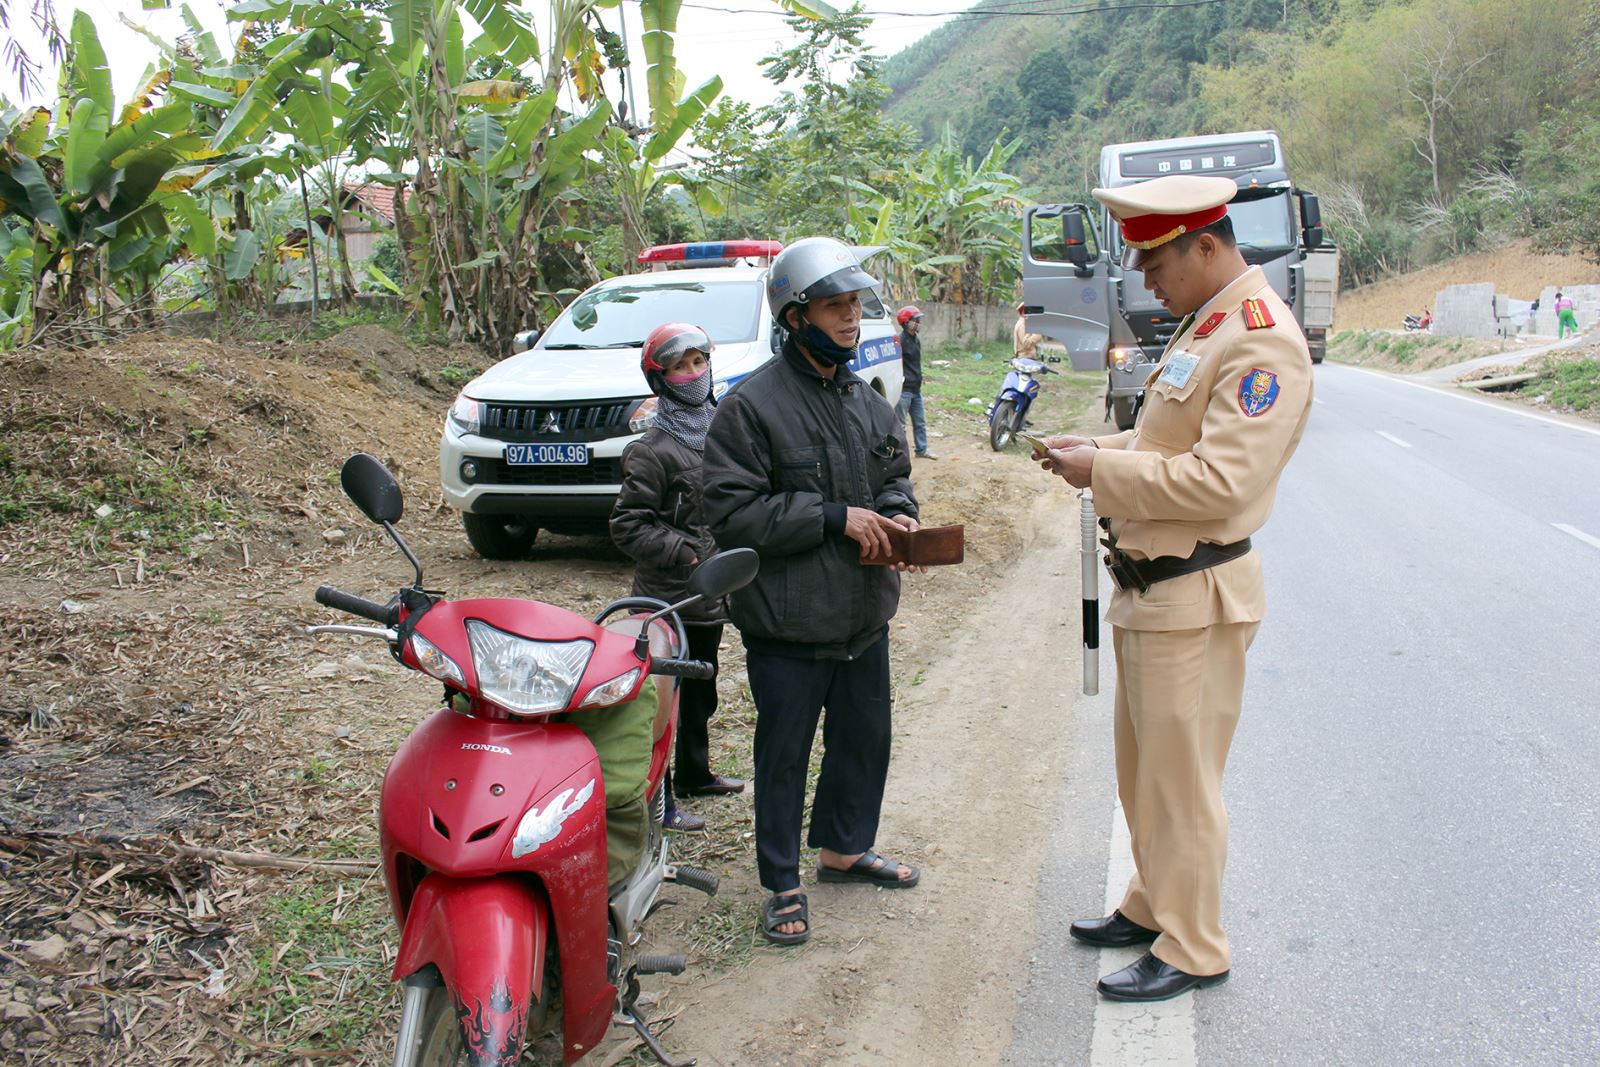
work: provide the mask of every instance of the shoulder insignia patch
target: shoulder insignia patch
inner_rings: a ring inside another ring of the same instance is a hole
[[[1274,403],[1279,393],[1279,385],[1276,375],[1270,371],[1254,368],[1245,374],[1241,380],[1238,392],[1238,402],[1243,414],[1252,418],[1264,414]]]
[[[1198,338],[1206,337],[1216,329],[1228,317],[1226,312],[1219,311],[1213,313],[1196,328],[1194,335]]]
[[[1255,298],[1251,298],[1244,301],[1243,306],[1244,317],[1247,328],[1251,330],[1272,327],[1275,323],[1262,300]]]

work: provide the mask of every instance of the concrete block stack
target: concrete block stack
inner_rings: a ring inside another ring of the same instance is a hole
[[[1600,324],[1600,285],[1549,286],[1543,289],[1539,297],[1539,308],[1534,317],[1532,332],[1541,335],[1557,336],[1558,331],[1557,314],[1554,305],[1558,288],[1576,304],[1575,313],[1581,332],[1587,332]]]
[[[1496,315],[1496,293],[1493,283],[1476,283],[1451,285],[1438,292],[1434,301],[1432,330],[1436,335],[1491,339],[1501,336],[1500,323]]]

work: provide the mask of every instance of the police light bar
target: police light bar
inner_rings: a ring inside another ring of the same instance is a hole
[[[770,258],[776,256],[783,248],[782,242],[767,240],[739,240],[722,242],[706,242],[652,246],[645,249],[638,256],[638,262],[642,264],[677,262],[723,261],[737,258]]]

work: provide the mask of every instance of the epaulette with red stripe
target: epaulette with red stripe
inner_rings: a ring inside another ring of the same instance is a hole
[[[1244,301],[1242,308],[1247,329],[1252,330],[1271,327],[1275,325],[1274,321],[1263,301],[1256,298],[1251,298]]]
[[[1227,312],[1218,311],[1213,313],[1196,328],[1195,333],[1196,338],[1204,338],[1214,331],[1227,317]]]

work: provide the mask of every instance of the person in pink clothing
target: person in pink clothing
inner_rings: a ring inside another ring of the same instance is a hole
[[[1574,301],[1558,290],[1555,296],[1554,308],[1558,317],[1558,339],[1564,339],[1569,330],[1575,337],[1580,332],[1576,316],[1576,306]]]

